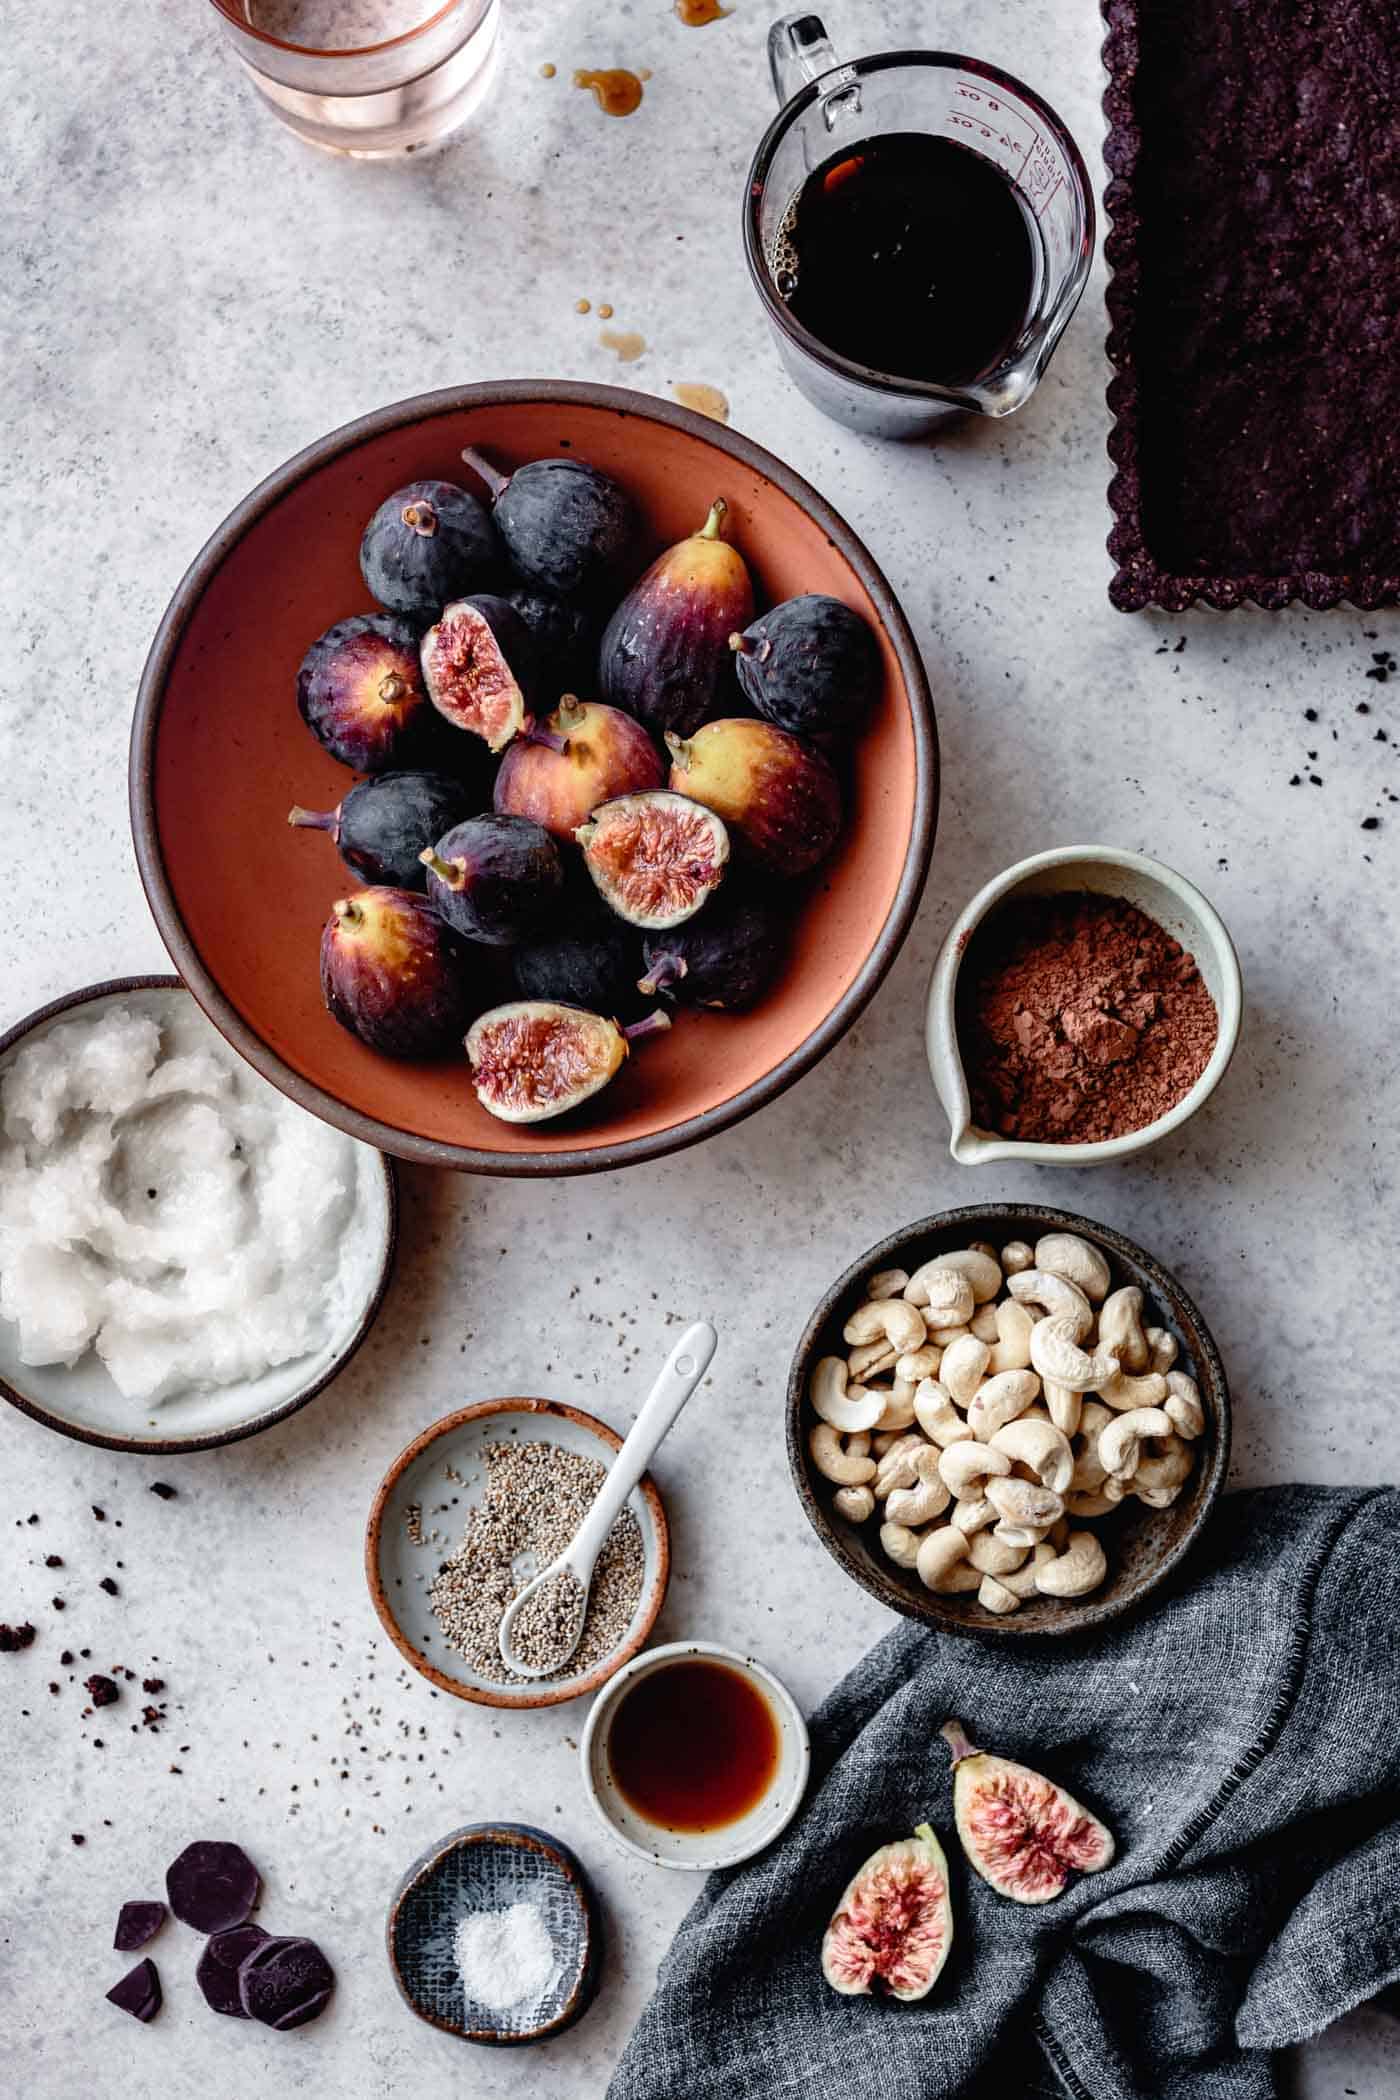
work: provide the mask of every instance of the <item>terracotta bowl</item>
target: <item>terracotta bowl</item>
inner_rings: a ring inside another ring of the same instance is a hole
[[[1213,1340],[1193,1302],[1160,1264],[1125,1236],[1073,1213],[1043,1207],[995,1205],[942,1212],[899,1231],[864,1253],[826,1293],[808,1322],[794,1354],[787,1395],[787,1438],[790,1467],[803,1509],[822,1543],[855,1581],[893,1610],[944,1629],[996,1640],[1081,1633],[1140,1605],[1179,1565],[1198,1539],[1226,1479],[1230,1448],[1230,1409],[1225,1371]],[[1175,1504],[1157,1511],[1129,1498],[1114,1515],[1092,1522],[1108,1556],[1108,1577],[1098,1589],[1076,1600],[1033,1596],[1004,1618],[983,1610],[974,1595],[938,1595],[924,1588],[915,1572],[900,1569],[883,1554],[878,1541],[878,1517],[857,1528],[836,1515],[832,1506],[833,1485],[817,1472],[808,1452],[808,1432],[815,1419],[806,1396],[812,1368],[821,1355],[846,1354],[841,1328],[864,1296],[864,1279],[883,1267],[913,1270],[936,1254],[984,1240],[998,1246],[1060,1230],[1075,1232],[1101,1249],[1111,1267],[1115,1285],[1136,1284],[1145,1294],[1145,1323],[1169,1327],[1181,1345],[1178,1366],[1198,1382],[1207,1422],[1193,1471]]]
[[[234,511],[195,560],[164,617],[142,677],[133,729],[129,786],[138,865],[159,930],[191,991],[232,1044],[266,1077],[307,1108],[382,1149],[424,1163],[490,1173],[555,1174],[616,1167],[668,1153],[737,1121],[781,1092],[831,1048],[873,995],[909,928],[928,865],[937,813],[937,749],[928,686],[910,630],[884,578],[854,534],[812,488],[753,442],[676,406],[626,391],[583,384],[503,382],[428,394],[381,410],[328,435],[273,474]],[[887,674],[883,702],[855,754],[852,811],[840,846],[808,897],[783,980],[751,1015],[692,1015],[633,1062],[596,1102],[558,1123],[513,1128],[490,1118],[476,1100],[465,1060],[406,1064],[376,1056],[327,1016],[318,987],[318,943],[331,903],[353,882],[327,845],[286,825],[290,805],[333,806],[352,777],[316,745],[297,715],[293,685],[304,650],[332,621],[371,607],[356,559],[364,521],[385,493],[419,476],[471,479],[458,454],[469,442],[505,466],[572,451],[618,476],[635,496],[657,547],[686,535],[721,493],[763,600],[826,591],[860,609],[877,629]]]

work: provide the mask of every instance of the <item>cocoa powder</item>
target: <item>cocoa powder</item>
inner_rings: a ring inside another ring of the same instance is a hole
[[[959,975],[958,1033],[977,1125],[1003,1137],[1039,1142],[1088,1143],[1115,1138],[1142,1128],[1168,1111],[1191,1088],[1209,1060],[1218,1032],[1218,1015],[1192,956],[1158,924],[1125,899],[1092,893],[1068,892],[1016,897],[974,934]]]

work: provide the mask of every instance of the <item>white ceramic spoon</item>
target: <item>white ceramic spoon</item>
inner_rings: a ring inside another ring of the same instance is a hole
[[[714,1328],[703,1320],[689,1327],[673,1348],[608,1473],[605,1482],[568,1547],[526,1585],[505,1610],[498,1629],[498,1645],[504,1662],[521,1677],[536,1678],[557,1672],[575,1651],[581,1636],[593,1570],[599,1552],[619,1512],[709,1366],[718,1342]],[[542,1665],[526,1662],[511,1643],[515,1622],[526,1603],[565,1570],[575,1578],[577,1612],[572,1630],[561,1634],[561,1642]]]

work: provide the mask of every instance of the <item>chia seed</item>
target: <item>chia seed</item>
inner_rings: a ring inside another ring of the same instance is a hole
[[[485,1493],[470,1512],[461,1543],[440,1569],[429,1592],[430,1604],[449,1646],[479,1677],[501,1684],[526,1684],[501,1658],[496,1638],[502,1613],[539,1570],[566,1550],[608,1473],[602,1462],[541,1441],[488,1445]],[[624,1639],[641,1595],[644,1567],[643,1537],[634,1512],[624,1508],[605,1540],[595,1566],[579,1645],[554,1677],[582,1676],[610,1656]],[[566,1599],[560,1584],[551,1584],[516,1636],[523,1655],[543,1659],[561,1645],[554,1616]]]
[[[561,1664],[569,1659],[569,1645],[579,1621],[583,1598],[582,1587],[571,1571],[563,1569],[539,1588],[522,1609],[512,1626],[510,1644],[514,1651],[534,1668],[543,1668],[555,1657]]]

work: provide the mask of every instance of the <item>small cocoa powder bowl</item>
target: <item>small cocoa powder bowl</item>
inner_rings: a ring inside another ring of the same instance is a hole
[[[949,1631],[996,1640],[1078,1635],[1136,1608],[1176,1572],[1199,1538],[1226,1479],[1230,1447],[1230,1405],[1225,1371],[1212,1336],[1194,1303],[1156,1259],[1119,1232],[1074,1213],[1043,1207],[1004,1204],[947,1210],[904,1228],[867,1250],[825,1293],[805,1326],[794,1353],[787,1390],[786,1429],[790,1469],[802,1508],[821,1542],[852,1579],[892,1610]],[[896,1267],[912,1272],[935,1255],[986,1240],[997,1247],[1059,1231],[1073,1232],[1097,1247],[1109,1262],[1115,1286],[1134,1284],[1145,1293],[1144,1323],[1168,1327],[1180,1344],[1178,1367],[1197,1380],[1206,1417],[1205,1433],[1192,1445],[1197,1461],[1183,1491],[1168,1508],[1154,1511],[1129,1497],[1113,1515],[1092,1522],[1107,1556],[1108,1574],[1102,1586],[1077,1600],[1031,1595],[1010,1615],[1000,1618],[981,1608],[974,1594],[937,1594],[924,1587],[915,1571],[900,1569],[883,1554],[878,1540],[879,1512],[865,1525],[853,1526],[833,1509],[834,1486],[817,1471],[808,1452],[808,1433],[815,1419],[807,1396],[812,1369],[821,1356],[847,1354],[840,1330],[865,1295],[865,1280],[877,1270]]]

